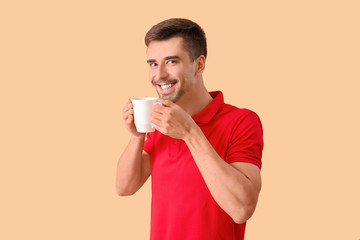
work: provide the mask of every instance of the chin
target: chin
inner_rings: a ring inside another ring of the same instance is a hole
[[[182,97],[184,93],[183,91],[180,91],[178,92],[174,95],[163,96],[163,98],[161,99],[168,100],[169,100],[173,102],[174,103],[178,102]]]
[[[168,100],[174,103],[176,102],[176,100],[170,97],[165,96],[161,97],[160,98],[164,100]]]
[[[158,97],[164,100],[168,100],[174,102],[175,103],[178,98],[176,97],[178,96],[163,95],[158,94]]]
[[[180,98],[180,96],[162,96],[164,97],[160,97],[164,100],[168,100],[174,103],[178,102]]]
[[[176,91],[171,94],[165,94],[167,95],[162,94],[157,91],[158,97],[164,100],[168,100],[174,103],[178,102],[183,96],[184,94],[184,90],[180,89],[181,90]]]

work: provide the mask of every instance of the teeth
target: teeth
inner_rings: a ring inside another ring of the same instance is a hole
[[[173,84],[170,84],[166,85],[161,85],[160,87],[163,89],[167,89],[171,87],[172,85]]]

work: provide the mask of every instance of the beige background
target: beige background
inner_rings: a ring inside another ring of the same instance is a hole
[[[128,97],[156,95],[148,81],[144,41],[144,34],[154,24],[169,17],[186,17],[198,22],[207,32],[209,53],[205,75],[208,90],[222,90],[228,103],[256,111],[262,119],[265,135],[265,147],[263,157],[263,187],[258,207],[247,228],[246,239],[302,239],[360,239],[360,199],[359,126],[360,6],[358,1],[221,1],[217,3],[206,1],[149,1],[125,3],[121,1],[1,1],[0,6],[0,110],[0,185],[0,239],[148,239],[150,219],[150,181],[133,197],[117,197],[114,185],[117,159],[127,143],[129,136],[122,124],[121,108]]]

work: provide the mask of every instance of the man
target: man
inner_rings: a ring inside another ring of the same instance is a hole
[[[146,35],[145,40],[147,47],[147,61],[149,65],[149,77],[159,96],[158,103],[152,108],[151,119],[156,131],[148,134],[138,133],[134,125],[133,108],[130,99],[123,109],[123,116],[126,128],[132,135],[129,143],[118,161],[116,184],[117,192],[120,196],[133,195],[152,175],[151,232],[150,240],[189,240],[198,239],[211,240],[244,239],[245,224],[255,210],[261,186],[260,168],[263,144],[261,123],[257,115],[250,110],[237,108],[224,103],[223,96],[220,91],[209,93],[205,88],[202,76],[205,66],[207,51],[205,33],[196,23],[186,19],[168,19],[152,27]]]

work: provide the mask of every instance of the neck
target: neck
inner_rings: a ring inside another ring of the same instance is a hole
[[[190,116],[194,116],[207,106],[213,99],[203,84],[198,88],[192,88],[193,91],[189,92],[175,104],[177,104],[184,109],[183,110],[187,112]]]

